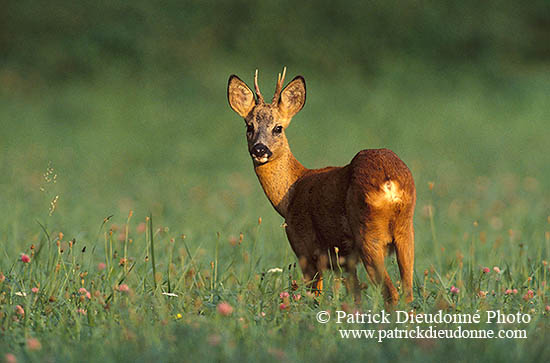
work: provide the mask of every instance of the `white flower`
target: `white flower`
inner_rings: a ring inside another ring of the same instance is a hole
[[[272,268],[268,270],[267,273],[281,273],[284,271],[280,268]]]
[[[172,297],[178,297],[178,295],[174,293],[162,292],[162,295],[164,295]]]

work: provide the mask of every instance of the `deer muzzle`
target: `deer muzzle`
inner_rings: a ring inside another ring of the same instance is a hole
[[[261,164],[266,163],[268,160],[272,155],[272,153],[267,146],[261,143],[257,143],[259,144],[254,145],[251,150],[250,152],[253,159],[257,162]]]

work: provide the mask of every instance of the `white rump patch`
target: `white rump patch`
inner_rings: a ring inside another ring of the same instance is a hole
[[[401,201],[402,193],[403,192],[399,189],[399,185],[396,182],[389,180],[382,186],[382,190],[384,198],[388,201],[392,203],[396,203]]]

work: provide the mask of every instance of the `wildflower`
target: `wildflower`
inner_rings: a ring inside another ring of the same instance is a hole
[[[87,314],[87,310],[82,308],[78,308],[80,309],[77,309],[77,313],[82,314],[80,315],[85,315]]]
[[[29,263],[31,260],[29,256],[23,253],[22,255],[21,253],[21,261],[24,263]]]
[[[262,317],[265,317],[266,315],[266,313],[262,311],[259,315]]]
[[[212,334],[207,337],[207,342],[212,346],[216,346],[220,344],[221,342],[221,336],[217,334]]]
[[[282,299],[288,298],[289,297],[289,293],[285,291],[284,291],[280,293],[279,297]]]
[[[126,284],[120,284],[118,287],[118,291],[121,292],[128,293],[129,291],[130,290],[128,285]]]
[[[35,294],[39,292],[39,291],[38,287],[34,287],[30,290]]]
[[[17,305],[15,309],[16,310],[16,314],[22,316],[26,315],[25,314],[25,312],[22,306],[21,305]]]
[[[494,272],[500,274],[501,272],[500,268],[498,266],[494,266],[493,269]]]
[[[276,358],[277,358],[277,361],[284,361],[288,360],[286,358],[285,352],[279,349],[269,348],[268,349],[268,353],[269,353]]]
[[[301,298],[301,294],[295,294],[294,296],[293,294],[293,298],[295,301],[299,301]]]
[[[534,297],[534,291],[530,289],[524,294],[523,299],[526,301],[528,301]]]
[[[140,222],[136,228],[137,233],[144,233],[146,230],[146,223],[142,222],[141,224]]]
[[[29,338],[26,343],[27,347],[30,351],[34,351],[41,350],[42,347],[41,344],[39,340],[35,338]]]
[[[512,292],[512,289],[506,289],[505,291],[505,295],[509,295],[512,294],[513,290]]]
[[[87,299],[91,299],[91,294],[86,289],[82,287],[82,288],[79,289],[79,294],[80,292],[81,296],[85,296]]]
[[[101,271],[105,269],[106,268],[106,264],[102,262],[100,262],[97,267],[99,271]]]
[[[230,236],[228,240],[231,245],[232,246],[236,246],[238,244],[238,240],[237,240],[236,236],[232,236],[234,235]]]
[[[17,359],[15,355],[11,353],[6,353],[4,356],[4,361],[7,363],[17,363]]]
[[[485,298],[488,292],[486,291],[482,291],[481,289],[478,293],[478,296],[481,298]]]
[[[457,294],[460,292],[459,288],[458,288],[453,285],[452,287],[451,285],[450,291],[451,293],[456,295]]]
[[[280,310],[284,310],[287,309],[288,306],[286,304],[282,303],[279,305]]]
[[[484,274],[488,274],[490,271],[491,270],[487,267],[483,267],[482,271],[483,271]]]
[[[518,292],[518,291],[515,287],[512,291],[513,294],[517,294]]]
[[[280,273],[284,271],[280,268],[272,268],[268,270],[267,273]]]
[[[550,305],[546,305],[545,308],[545,310],[546,312],[550,312]]]
[[[233,310],[233,308],[229,303],[225,302],[220,302],[222,303],[218,304],[217,309],[218,313],[223,316],[228,316],[232,314]]]
[[[0,272],[0,283],[3,283],[5,280],[5,276],[4,274]]]
[[[175,318],[176,320],[181,319],[183,318],[181,317],[183,317],[181,313],[177,313],[175,316]]]

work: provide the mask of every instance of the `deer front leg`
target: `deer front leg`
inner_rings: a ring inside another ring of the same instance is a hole
[[[315,236],[314,230],[310,220],[306,219],[300,219],[300,223],[294,223],[289,219],[285,230],[291,246],[298,259],[303,275],[305,283],[309,290],[319,296],[323,289],[323,280],[322,273],[328,263],[328,256],[324,255],[321,251],[313,250],[312,247],[318,245]]]
[[[315,294],[315,296],[319,296],[323,289],[323,283],[322,270],[318,268],[317,264],[315,262],[312,258],[301,256],[299,259],[301,268],[303,273],[304,281],[309,290]]]

